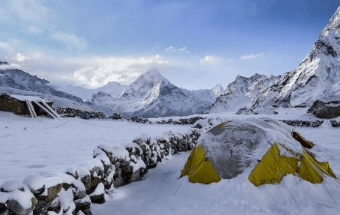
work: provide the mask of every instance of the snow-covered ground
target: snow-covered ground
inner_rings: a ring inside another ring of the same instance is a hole
[[[340,185],[339,180],[327,179],[321,184],[312,184],[292,175],[286,176],[279,185],[263,185],[257,188],[247,180],[251,170],[249,167],[243,174],[229,180],[223,180],[218,183],[207,185],[189,183],[187,178],[179,179],[180,173],[190,152],[186,152],[169,158],[147,173],[142,181],[132,183],[114,190],[105,204],[99,205],[92,204],[93,215],[126,214],[141,214],[145,215],[168,214],[196,214],[276,214],[339,214],[340,208]],[[22,179],[32,173],[62,172],[69,168],[88,161],[92,154],[92,150],[99,144],[116,145],[124,145],[130,143],[134,138],[144,135],[155,137],[161,136],[170,131],[174,133],[186,132],[190,131],[190,126],[160,125],[153,125],[107,120],[93,120],[71,119],[53,120],[45,118],[32,119],[21,117],[8,113],[0,112],[0,183],[9,179]],[[340,153],[339,128],[323,126],[319,128],[294,128],[317,145],[316,150],[319,161],[328,161],[337,177],[340,178]],[[280,109],[278,115],[268,116],[275,119],[290,119],[315,120],[314,116],[306,114],[306,109]],[[202,117],[238,118],[261,117],[261,115],[251,116],[227,114],[207,114]]]
[[[263,185],[257,188],[247,180],[251,170],[250,168],[242,174],[233,179],[225,180],[208,185],[190,183],[187,178],[179,179],[180,174],[188,156],[189,152],[173,157],[169,160],[164,162],[155,169],[150,170],[143,181],[133,183],[126,186],[117,188],[112,194],[112,198],[108,202],[102,205],[92,205],[93,215],[116,214],[125,215],[132,214],[136,215],[177,214],[193,215],[228,214],[281,214],[332,215],[339,214],[340,208],[340,185],[339,180],[327,179],[321,184],[312,184],[306,181],[301,180],[297,177],[292,175],[286,176],[279,185]],[[330,164],[338,178],[340,177],[340,155],[339,130],[334,128],[295,128],[297,130],[320,146],[319,152]]]
[[[191,126],[154,125],[133,123],[125,121],[103,120],[85,120],[77,118],[68,118],[57,120],[46,118],[41,118],[34,119],[18,116],[13,114],[0,111],[0,184],[6,180],[11,179],[23,179],[27,176],[34,173],[43,174],[51,172],[63,172],[70,167],[75,167],[79,164],[89,161],[92,156],[92,150],[102,143],[111,146],[117,145],[122,146],[131,143],[133,139],[141,136],[152,137],[161,137],[169,132],[178,133],[188,133]]]

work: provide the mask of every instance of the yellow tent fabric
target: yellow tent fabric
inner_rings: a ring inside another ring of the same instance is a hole
[[[213,166],[206,156],[205,152],[202,146],[200,145],[193,149],[182,171],[181,177],[186,176],[186,174],[189,178],[189,181],[193,183],[198,183],[209,184],[213,182],[217,182],[221,180],[221,179],[217,173]]]
[[[262,159],[254,169],[248,178],[250,182],[257,186],[264,184],[275,184],[280,183],[283,177],[287,174],[291,174],[297,172],[298,161],[299,159],[295,157],[289,157],[285,155],[280,156],[280,152],[277,144],[275,142],[263,157]]]
[[[300,178],[301,178],[308,181],[312,183],[321,183],[323,180],[323,175],[326,175],[330,177],[336,178],[335,174],[334,174],[329,165],[328,162],[319,162],[309,153],[304,149],[303,148],[303,153],[300,160],[301,164],[298,171]]]
[[[275,142],[263,157],[261,161],[257,165],[247,179],[251,182],[256,186],[264,184],[275,184],[279,183],[286,174],[296,174],[302,179],[308,181],[312,183],[322,183],[324,176],[336,178],[336,177],[329,165],[328,162],[318,162],[306,149],[302,148],[302,154],[292,153],[294,156],[290,157],[285,155],[280,156],[280,152],[277,144]],[[300,162],[300,165],[297,164]]]

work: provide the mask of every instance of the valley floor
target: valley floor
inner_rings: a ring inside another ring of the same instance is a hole
[[[104,205],[92,205],[93,215],[128,214],[154,215],[159,214],[198,214],[324,214],[338,214],[340,210],[340,180],[327,179],[321,184],[312,184],[292,175],[286,176],[279,185],[264,185],[257,188],[247,180],[251,170],[247,168],[244,173],[231,180],[223,180],[218,183],[207,185],[189,183],[187,178],[179,179],[180,173],[190,152],[186,152],[169,158],[147,173],[142,181],[132,183],[114,190]],[[37,119],[32,119],[20,117],[8,113],[0,112],[0,184],[9,179],[22,179],[32,173],[64,172],[67,168],[76,166],[88,160],[92,155],[92,151],[98,144],[117,145],[124,145],[129,143],[136,137],[144,136],[159,137],[170,131],[177,133],[185,133],[190,130],[190,126],[158,125],[139,124],[119,121],[70,119],[54,120],[41,118]],[[294,128],[317,145],[316,149],[319,161],[328,161],[337,177],[340,178],[340,151],[339,128],[325,127],[318,128]],[[287,113],[283,111],[279,116],[269,116],[277,119],[295,119],[297,113]],[[225,114],[222,118],[247,118],[251,116],[238,116]],[[304,111],[298,113],[301,118],[308,118],[308,115],[301,115]]]

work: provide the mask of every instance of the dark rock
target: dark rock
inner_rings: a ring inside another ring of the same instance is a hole
[[[49,187],[48,189],[47,187],[47,195],[38,195],[36,196],[39,201],[45,201],[46,203],[50,203],[51,201],[55,199],[55,198],[59,193],[63,187],[63,184],[57,184],[57,185]]]
[[[340,127],[340,121],[331,120],[330,122],[333,128],[334,127]]]
[[[17,215],[24,215],[28,214],[33,211],[36,206],[38,202],[33,196],[31,199],[31,206],[27,208],[22,206],[17,200],[13,199],[9,199],[7,202],[7,206],[10,211]]]
[[[78,212],[78,211],[82,211],[84,214],[84,211],[86,211],[90,210],[91,204],[91,200],[89,196],[87,196],[82,199],[77,200],[75,201],[76,209],[75,211]]]
[[[81,180],[85,186],[86,190],[86,194],[89,194],[93,192],[93,191],[96,187],[101,181],[101,179],[97,177],[93,177],[87,178],[89,177],[85,177]]]
[[[313,103],[313,105],[308,109],[307,113],[311,113],[315,115],[316,117],[324,119],[331,119],[340,116],[340,101],[334,101],[325,103],[321,101],[318,100]]]
[[[304,127],[318,127],[325,121],[320,120],[312,121],[293,120],[279,120],[291,126]]]
[[[91,202],[97,204],[101,204],[105,203],[105,198],[104,193],[102,194],[90,196],[91,200]]]
[[[204,127],[198,123],[196,125],[191,128],[203,129],[202,128]]]
[[[106,119],[106,118],[105,114],[101,112],[91,111],[92,112],[84,111],[80,110],[71,108],[66,108],[58,107],[56,110],[57,113],[59,114],[63,117],[79,117],[83,119]]]
[[[2,215],[6,213],[7,210],[8,212],[6,205],[1,203],[0,204],[0,215]]]
[[[44,201],[38,201],[38,202],[33,212],[33,215],[47,215],[48,211],[48,204]]]
[[[109,119],[118,120],[125,119],[123,115],[122,117],[122,115],[118,113],[115,113],[111,116],[109,116]]]

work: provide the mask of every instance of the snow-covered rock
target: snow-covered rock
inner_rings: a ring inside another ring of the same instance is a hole
[[[208,112],[210,113],[223,112],[235,112],[241,108],[245,107],[250,107],[252,104],[258,97],[262,93],[279,78],[276,76],[268,76],[256,74],[248,78],[241,76],[237,76],[234,82],[230,83],[224,93],[218,97],[211,107]]]
[[[312,105],[314,101],[319,100],[325,102],[336,101],[340,100],[340,6],[332,17],[327,25],[323,30],[309,53],[306,57],[295,69],[280,76],[265,76],[256,74],[249,78],[238,76],[235,81],[228,85],[226,90],[216,101],[208,111],[210,113],[217,112],[236,111],[245,106],[254,110],[257,109],[272,107],[307,107]]]
[[[323,30],[309,53],[303,61],[293,71],[284,74],[280,77],[279,81],[262,93],[253,105],[255,107],[274,106],[311,106],[315,100],[319,100],[326,102],[340,100],[340,28],[340,6]]]

